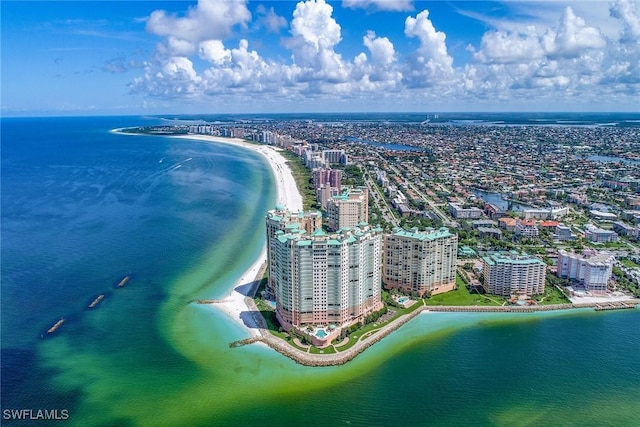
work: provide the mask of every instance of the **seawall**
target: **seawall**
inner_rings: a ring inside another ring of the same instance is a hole
[[[422,306],[410,313],[396,319],[365,337],[361,337],[359,341],[350,348],[342,352],[327,354],[311,354],[296,348],[270,333],[261,315],[257,316],[260,324],[259,335],[239,343],[239,345],[262,342],[278,352],[300,364],[307,366],[331,366],[345,364],[374,344],[378,342],[423,312],[493,312],[526,313],[575,309],[584,308],[593,308],[597,310],[630,309],[636,308],[640,303],[639,299],[607,303],[573,303],[537,306]],[[259,311],[252,300],[248,297],[246,303],[251,311]]]

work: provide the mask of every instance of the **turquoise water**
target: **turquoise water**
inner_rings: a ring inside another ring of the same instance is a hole
[[[408,299],[408,297],[400,297],[399,299],[398,297],[398,302],[402,304],[405,303]]]
[[[323,329],[318,329],[315,331],[315,335],[320,338],[325,338],[327,335],[326,331]]]
[[[264,243],[263,216],[276,200],[270,170],[259,156],[234,147],[168,138],[112,135],[109,128],[158,123],[156,118],[2,119],[2,323],[2,409],[68,409],[70,425],[327,425],[536,425],[626,425],[640,417],[640,358],[640,310],[599,313],[589,310],[532,314],[429,313],[421,315],[343,367],[305,368],[259,344],[230,349],[228,343],[248,336],[247,331],[215,308],[190,303],[191,299],[223,297],[243,271],[252,263]],[[60,317],[67,319],[54,336],[42,340],[39,336]],[[95,310],[85,308],[99,294],[107,295]],[[127,273],[132,277],[124,288],[115,287]],[[2,425],[22,424],[3,419]]]

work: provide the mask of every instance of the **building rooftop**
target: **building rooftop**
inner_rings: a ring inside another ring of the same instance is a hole
[[[434,240],[449,237],[454,235],[445,226],[437,230],[432,229],[428,229],[421,231],[415,228],[408,230],[398,228],[394,229],[394,234],[395,236],[412,238],[420,241],[427,240]]]
[[[509,252],[499,252],[491,253],[482,257],[483,261],[487,264],[492,266],[498,264],[504,264],[523,265],[534,264],[545,265],[543,261],[536,257],[532,255],[515,253],[513,251]]]

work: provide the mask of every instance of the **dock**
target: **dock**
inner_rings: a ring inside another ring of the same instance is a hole
[[[52,334],[64,323],[65,319],[63,318],[59,319],[54,325],[50,327],[47,331],[48,334]]]
[[[125,286],[130,279],[131,277],[130,275],[126,275],[118,284],[117,287],[120,288]]]
[[[104,294],[101,294],[92,301],[88,306],[88,308],[93,308],[97,306],[102,300],[105,296]]]
[[[620,302],[600,303],[595,305],[594,308],[595,311],[611,310],[624,309],[635,309],[637,302],[618,301]]]

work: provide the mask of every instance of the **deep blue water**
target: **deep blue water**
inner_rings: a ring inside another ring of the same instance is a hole
[[[276,200],[269,166],[255,154],[231,146],[164,137],[110,134],[109,129],[162,123],[158,118],[136,117],[99,117],[91,118],[2,118],[1,209],[1,265],[2,407],[49,407],[60,398],[48,382],[56,370],[45,368],[48,341],[60,343],[67,339],[80,356],[86,348],[96,348],[105,355],[122,345],[132,352],[127,357],[177,364],[181,357],[167,345],[158,326],[160,305],[173,301],[167,311],[177,311],[191,298],[216,296],[215,278],[190,283],[184,290],[171,287],[176,278],[198,265],[212,247],[229,248],[218,257],[223,266],[211,265],[211,274],[217,277],[242,272],[255,258],[264,238],[260,228],[244,232],[244,249],[233,242],[235,228],[259,221]],[[61,317],[66,320],[52,337],[45,332]],[[95,310],[86,308],[100,294],[106,295]],[[125,287],[117,289],[117,284],[126,274],[132,277]],[[73,391],[63,393],[68,406],[74,404]]]

